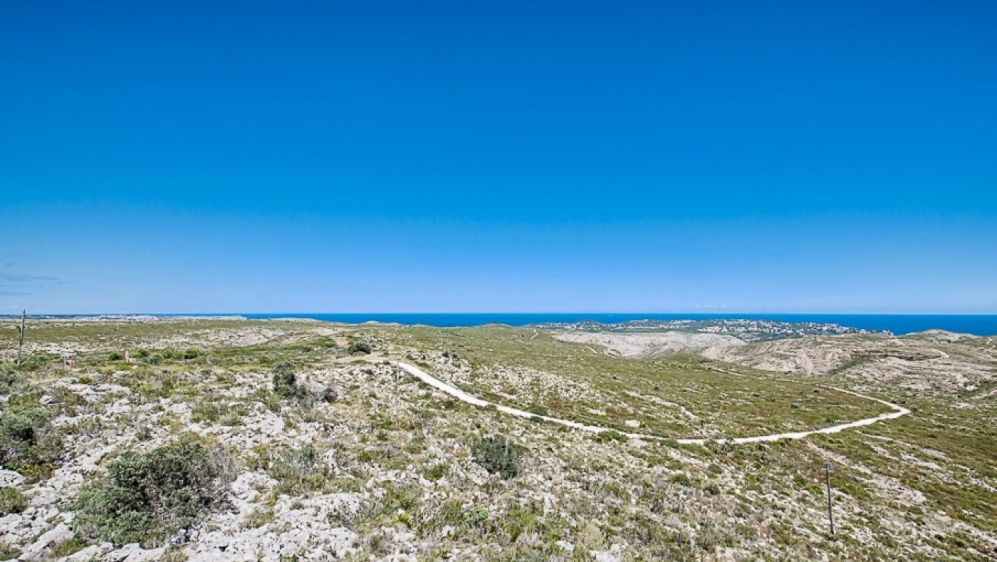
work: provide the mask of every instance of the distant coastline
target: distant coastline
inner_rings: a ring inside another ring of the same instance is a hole
[[[552,323],[571,323],[589,320],[605,324],[610,324],[638,320],[684,320],[744,319],[767,320],[796,323],[809,322],[836,325],[878,332],[886,331],[898,336],[933,329],[984,336],[997,335],[997,315],[875,315],[853,314],[705,314],[683,313],[527,313],[341,313],[337,314],[242,314],[249,319],[300,318],[355,324],[371,321],[409,325],[420,324],[438,327],[463,327],[485,325],[493,322],[513,326],[524,326]]]
[[[613,324],[637,320],[703,320],[742,319],[769,320],[782,322],[831,324],[876,332],[889,332],[897,336],[934,329],[984,336],[997,336],[997,315],[924,315],[858,314],[722,314],[696,313],[224,313],[149,314],[37,315],[33,318],[119,319],[185,318],[252,319],[296,319],[358,324],[366,322],[395,323],[406,325],[425,325],[437,327],[468,327],[496,323],[515,326],[592,321],[604,324]]]

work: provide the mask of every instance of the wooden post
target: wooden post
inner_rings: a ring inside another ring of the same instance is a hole
[[[20,367],[22,362],[22,351],[24,339],[26,323],[26,309],[22,309],[22,315],[21,324],[18,329],[19,329],[18,355],[17,360],[17,366]]]
[[[825,479],[827,492],[828,512],[831,536],[833,537],[835,533],[834,529],[833,508],[829,474],[830,472],[830,464],[825,461],[824,469],[825,467]]]
[[[397,418],[398,387],[399,375],[399,368],[396,364],[394,372],[394,390],[393,413],[393,417]]]

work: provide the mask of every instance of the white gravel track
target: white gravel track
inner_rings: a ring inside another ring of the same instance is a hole
[[[576,429],[596,433],[611,431],[610,428],[588,425],[568,420],[546,416],[541,416],[515,408],[493,403],[476,397],[434,377],[416,366],[403,362],[395,362],[398,367],[425,383],[463,402],[480,407],[494,406],[497,410],[507,414],[526,419],[539,418],[547,422],[559,424]],[[870,425],[878,422],[897,418],[909,414],[910,410],[886,401],[858,393],[834,387],[824,387],[830,389],[877,402],[891,408],[892,412],[869,418],[810,431],[794,432],[735,438],[729,440],[736,444],[740,444],[776,441],[782,439],[800,439],[817,434],[833,434],[848,429]],[[709,441],[725,441],[722,439],[679,438],[674,440],[681,444],[704,444]],[[667,438],[645,434],[619,432],[629,438],[663,440]]]

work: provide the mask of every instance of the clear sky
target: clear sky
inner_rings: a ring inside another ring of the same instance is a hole
[[[0,15],[0,315],[25,307],[40,313],[115,312],[410,312],[415,311],[834,312],[997,313],[997,1],[586,2],[502,1],[199,2],[2,0]]]

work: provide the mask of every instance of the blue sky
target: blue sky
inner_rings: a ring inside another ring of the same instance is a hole
[[[25,307],[37,312],[287,312],[532,311],[997,313],[997,33],[997,4],[990,2],[285,2],[61,2],[10,0],[0,4],[0,257],[0,313]]]

